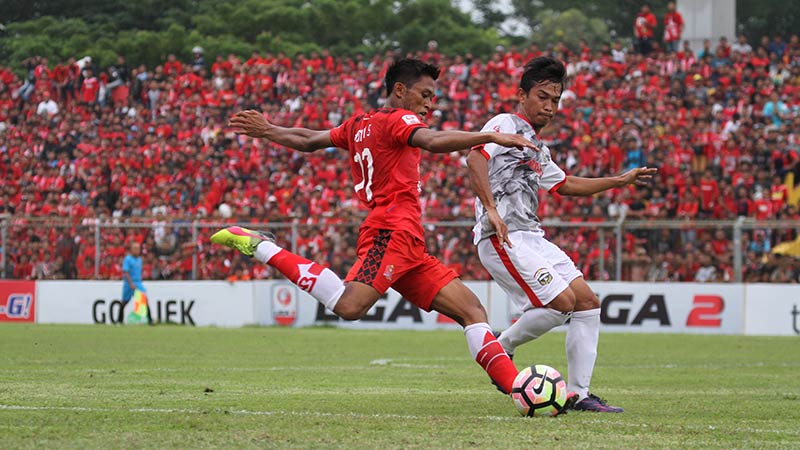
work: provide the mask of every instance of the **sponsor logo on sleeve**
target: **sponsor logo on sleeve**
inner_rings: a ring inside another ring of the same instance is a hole
[[[422,123],[418,116],[414,114],[408,114],[402,116],[402,120],[408,125],[413,125]]]

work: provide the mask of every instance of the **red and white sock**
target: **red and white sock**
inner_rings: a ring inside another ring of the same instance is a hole
[[[293,283],[310,294],[332,312],[345,289],[343,281],[331,270],[281,248],[272,242],[264,241],[259,244],[254,255],[256,259],[275,268]]]
[[[512,388],[513,382],[518,373],[517,369],[493,334],[491,329],[487,323],[477,323],[467,326],[464,330],[469,349],[473,357],[476,361],[488,374],[506,393],[510,393]]]

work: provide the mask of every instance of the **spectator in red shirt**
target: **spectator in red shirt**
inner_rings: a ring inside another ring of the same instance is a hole
[[[700,208],[700,216],[704,218],[710,218],[714,211],[720,196],[720,192],[717,180],[714,177],[711,169],[706,169],[703,174],[699,182]]]
[[[782,180],[780,175],[775,175],[773,178],[770,193],[770,199],[773,205],[772,209],[776,213],[783,210],[787,203],[789,195],[788,188]]]
[[[178,60],[174,54],[169,54],[166,61],[163,66],[163,70],[164,74],[169,75],[177,75],[182,73],[183,67],[182,63]]]
[[[670,1],[667,5],[667,12],[664,17],[663,21],[664,27],[664,41],[665,51],[672,53],[674,53],[678,51],[682,33],[684,28],[684,21],[682,16],[676,9],[676,5],[674,1]]]
[[[651,12],[649,4],[645,3],[641,8],[640,12],[636,17],[634,23],[634,33],[636,50],[641,54],[645,56],[649,55],[653,51],[652,42],[655,28],[657,25],[657,20],[654,14]]]
[[[94,104],[97,100],[98,93],[100,88],[100,82],[98,78],[93,75],[91,67],[84,69],[84,79],[81,88],[81,101],[86,104],[90,105]]]

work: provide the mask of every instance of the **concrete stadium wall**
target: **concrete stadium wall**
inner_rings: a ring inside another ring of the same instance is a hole
[[[602,332],[683,333],[745,335],[800,335],[800,285],[670,283],[591,282],[601,301]],[[419,310],[391,289],[359,322],[344,322],[322,307],[306,293],[286,281],[274,280],[230,283],[222,281],[166,281],[146,283],[152,316],[157,322],[201,326],[238,327],[248,325],[307,326],[328,324],[346,328],[371,329],[461,329],[458,325],[445,316]],[[113,324],[119,316],[121,281],[0,281],[0,322],[92,324]],[[466,282],[487,309],[491,326],[496,329],[507,328],[521,314],[506,299],[502,290],[493,282]]]
[[[735,41],[736,11],[736,0],[678,0],[676,3],[677,9],[683,17],[685,22],[685,28],[681,40],[688,40],[693,51],[697,52],[702,49],[703,39],[710,39],[712,50],[716,48],[720,37],[725,36],[730,44]],[[655,36],[659,39],[663,36]]]

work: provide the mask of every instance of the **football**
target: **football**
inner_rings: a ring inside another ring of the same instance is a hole
[[[547,365],[538,364],[526,368],[519,373],[513,383],[511,396],[519,412],[524,416],[556,416],[563,408],[567,399],[567,386],[565,381],[557,370]]]

